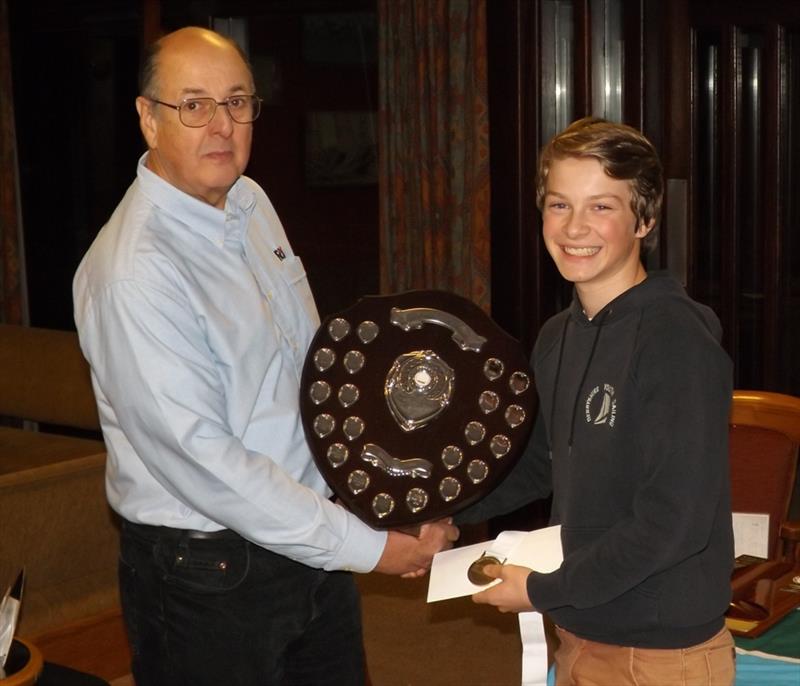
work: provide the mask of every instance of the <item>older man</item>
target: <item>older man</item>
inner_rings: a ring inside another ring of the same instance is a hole
[[[108,452],[107,490],[110,504],[122,517],[120,587],[137,685],[362,684],[363,660],[358,598],[352,576],[342,570],[412,575],[424,572],[435,553],[457,537],[457,529],[444,522],[424,526],[419,537],[375,531],[327,498],[330,492],[310,458],[298,414],[299,381],[306,350],[320,320],[304,272],[264,191],[243,173],[250,154],[253,122],[261,111],[251,72],[238,47],[223,36],[201,28],[185,28],[164,37],[151,47],[144,62],[136,105],[148,151],[138,163],[137,177],[81,263],[74,279],[75,318],[83,351],[89,360]]]

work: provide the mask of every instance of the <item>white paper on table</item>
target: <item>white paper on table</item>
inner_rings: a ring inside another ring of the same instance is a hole
[[[736,558],[742,555],[750,555],[763,558],[769,558],[769,515],[734,512],[732,516],[734,537],[734,554]]]
[[[528,532],[514,531],[502,532],[495,540],[440,552],[434,556],[430,572],[427,602],[434,602],[473,594],[497,584],[499,579],[485,586],[478,586],[469,581],[467,572],[470,565],[485,553],[490,554],[507,563],[528,567],[536,571],[544,573],[552,572],[560,566],[563,559],[560,535],[560,526],[553,526]]]

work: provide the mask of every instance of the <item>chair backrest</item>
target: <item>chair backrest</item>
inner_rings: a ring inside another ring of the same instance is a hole
[[[787,519],[796,482],[800,441],[800,397],[762,391],[736,390],[734,394],[730,422],[730,443],[732,508],[734,512],[765,513],[770,515],[769,536],[769,553],[771,558],[779,558],[782,552],[779,536],[780,524]]]
[[[91,382],[89,366],[82,354],[76,332],[22,326],[0,324],[0,415],[64,426],[93,430],[99,429],[99,421]]]

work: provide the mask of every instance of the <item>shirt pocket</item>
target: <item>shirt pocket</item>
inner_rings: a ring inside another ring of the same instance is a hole
[[[305,269],[300,258],[296,256],[289,256],[281,263],[280,276],[304,312],[311,325],[313,333],[319,325],[319,318],[313,296]]]

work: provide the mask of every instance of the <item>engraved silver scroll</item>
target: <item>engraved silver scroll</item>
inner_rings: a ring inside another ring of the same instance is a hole
[[[536,396],[530,370],[522,346],[469,300],[445,291],[414,291],[396,295],[364,297],[350,308],[325,319],[312,342],[303,371],[300,402],[303,425],[318,468],[338,498],[359,517],[376,528],[404,528],[454,514],[488,494],[510,470],[526,445],[536,409]]]

